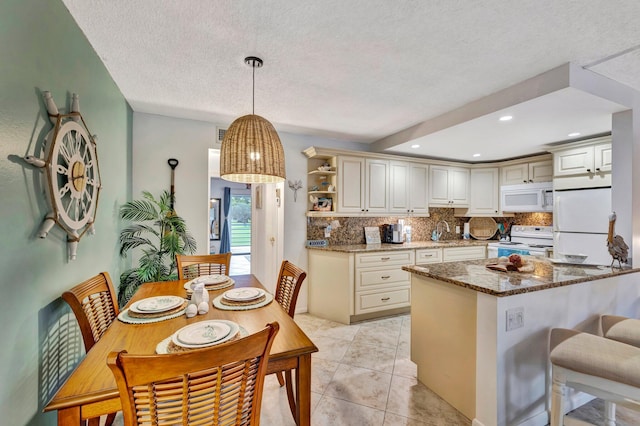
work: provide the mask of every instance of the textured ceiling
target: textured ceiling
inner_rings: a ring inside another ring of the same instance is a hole
[[[135,111],[203,120],[226,126],[236,117],[251,112],[251,69],[243,63],[244,56],[255,55],[264,59],[265,67],[256,70],[255,112],[271,121],[278,130],[316,135],[348,141],[373,142],[435,117],[568,62],[572,62],[640,90],[640,2],[636,0],[590,0],[468,1],[308,0],[210,0],[63,0]],[[527,131],[528,137],[511,141],[522,148],[516,155],[540,151],[540,144],[550,142],[529,134],[532,129],[575,118],[604,124],[590,127],[589,133],[607,132],[609,110],[595,99],[593,120],[586,120],[584,111],[567,116],[548,116]],[[488,146],[493,143],[494,118],[480,126],[482,134],[455,131],[446,151],[426,154],[469,161],[461,152],[474,147],[480,139]],[[397,152],[412,152],[399,144]],[[543,101],[537,108],[547,108]]]

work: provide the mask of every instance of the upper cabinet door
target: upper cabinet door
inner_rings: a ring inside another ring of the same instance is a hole
[[[430,168],[429,191],[429,204],[432,205],[449,206],[449,168],[445,166],[436,166],[432,165]]]
[[[338,158],[338,212],[347,213],[353,213],[364,212],[364,197],[365,161],[363,158],[355,157],[341,157]]]
[[[429,213],[428,206],[428,181],[429,177],[428,170],[428,165],[413,163],[410,166],[410,180],[407,186],[408,193],[410,194],[409,198],[410,202],[409,206],[411,214],[427,215]]]
[[[365,212],[370,213],[385,213],[389,212],[389,161],[376,159],[366,159],[365,163],[366,165],[365,180],[366,184],[365,201]]]
[[[594,172],[607,172],[611,171],[612,161],[612,146],[609,142],[605,144],[599,144],[594,146]]]
[[[450,192],[449,196],[451,201],[452,207],[465,207],[469,205],[469,187],[470,173],[469,169],[459,168],[450,168]]]
[[[529,170],[528,163],[523,163],[507,166],[501,167],[501,185],[508,185],[528,183],[529,179]]]
[[[410,213],[410,200],[409,202],[410,193],[409,189],[410,185],[410,180],[411,166],[409,162],[391,161],[390,164],[390,182],[389,187],[390,211],[394,213]]]
[[[467,207],[469,203],[469,169],[457,167],[431,165],[429,176],[429,204],[434,206],[451,207]]]
[[[467,214],[473,215],[475,214],[482,215],[495,215],[499,214],[499,188],[498,181],[499,173],[498,168],[488,168],[484,169],[472,169],[470,173],[470,206]]]
[[[564,176],[580,174],[592,173],[594,166],[594,151],[593,146],[585,146],[557,152],[554,155],[554,176]]]
[[[424,164],[398,161],[390,161],[390,168],[389,196],[390,202],[390,212],[399,214],[420,215],[428,215],[428,165]]]
[[[550,159],[546,161],[541,161],[528,163],[528,177],[530,183],[543,182],[549,182],[553,180],[553,163]]]

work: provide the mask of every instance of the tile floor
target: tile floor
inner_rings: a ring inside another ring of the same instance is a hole
[[[416,380],[416,365],[410,361],[410,314],[375,320],[347,326],[305,314],[297,314],[295,320],[320,350],[312,356],[312,426],[396,426],[439,425],[446,426],[471,425],[472,422]],[[280,388],[274,375],[266,377],[262,407],[261,424],[268,426],[291,426],[295,425],[289,410],[285,388]],[[570,418],[564,422],[568,425],[602,424],[602,401],[596,400],[569,414]],[[618,426],[640,425],[640,413],[618,407]],[[122,418],[120,414],[113,424],[122,426]]]

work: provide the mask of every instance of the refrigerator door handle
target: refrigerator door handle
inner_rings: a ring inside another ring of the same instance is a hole
[[[558,193],[558,195],[556,195],[556,199],[554,200],[553,217],[553,229],[554,233],[559,231],[558,222],[558,215],[557,213],[560,209],[560,205],[561,197]]]

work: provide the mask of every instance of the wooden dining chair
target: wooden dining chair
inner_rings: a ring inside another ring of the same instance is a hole
[[[178,274],[179,279],[193,279],[203,275],[212,275],[214,274],[229,275],[230,262],[231,258],[231,253],[204,255],[176,255]]]
[[[119,312],[113,285],[109,275],[106,271],[101,273],[79,284],[62,294],[62,299],[68,303],[74,313],[80,328],[86,352],[90,350],[117,317]],[[106,426],[112,425],[116,413],[110,413],[107,417]],[[89,426],[99,425],[99,418],[89,419]]]
[[[269,352],[280,325],[274,321],[260,331],[240,339],[204,349],[197,349],[166,355],[139,355],[129,354],[125,351],[110,353],[106,361],[115,376],[121,401],[125,426],[133,426],[141,424],[166,425],[259,425],[263,387]]]
[[[275,295],[275,299],[279,304],[288,314],[292,318],[294,317],[297,300],[301,286],[307,275],[305,271],[285,259],[281,265]],[[287,395],[292,413],[296,418],[295,401],[292,386],[292,377],[291,370],[286,370],[283,376],[283,372],[279,372],[275,373],[281,387],[287,383]]]

